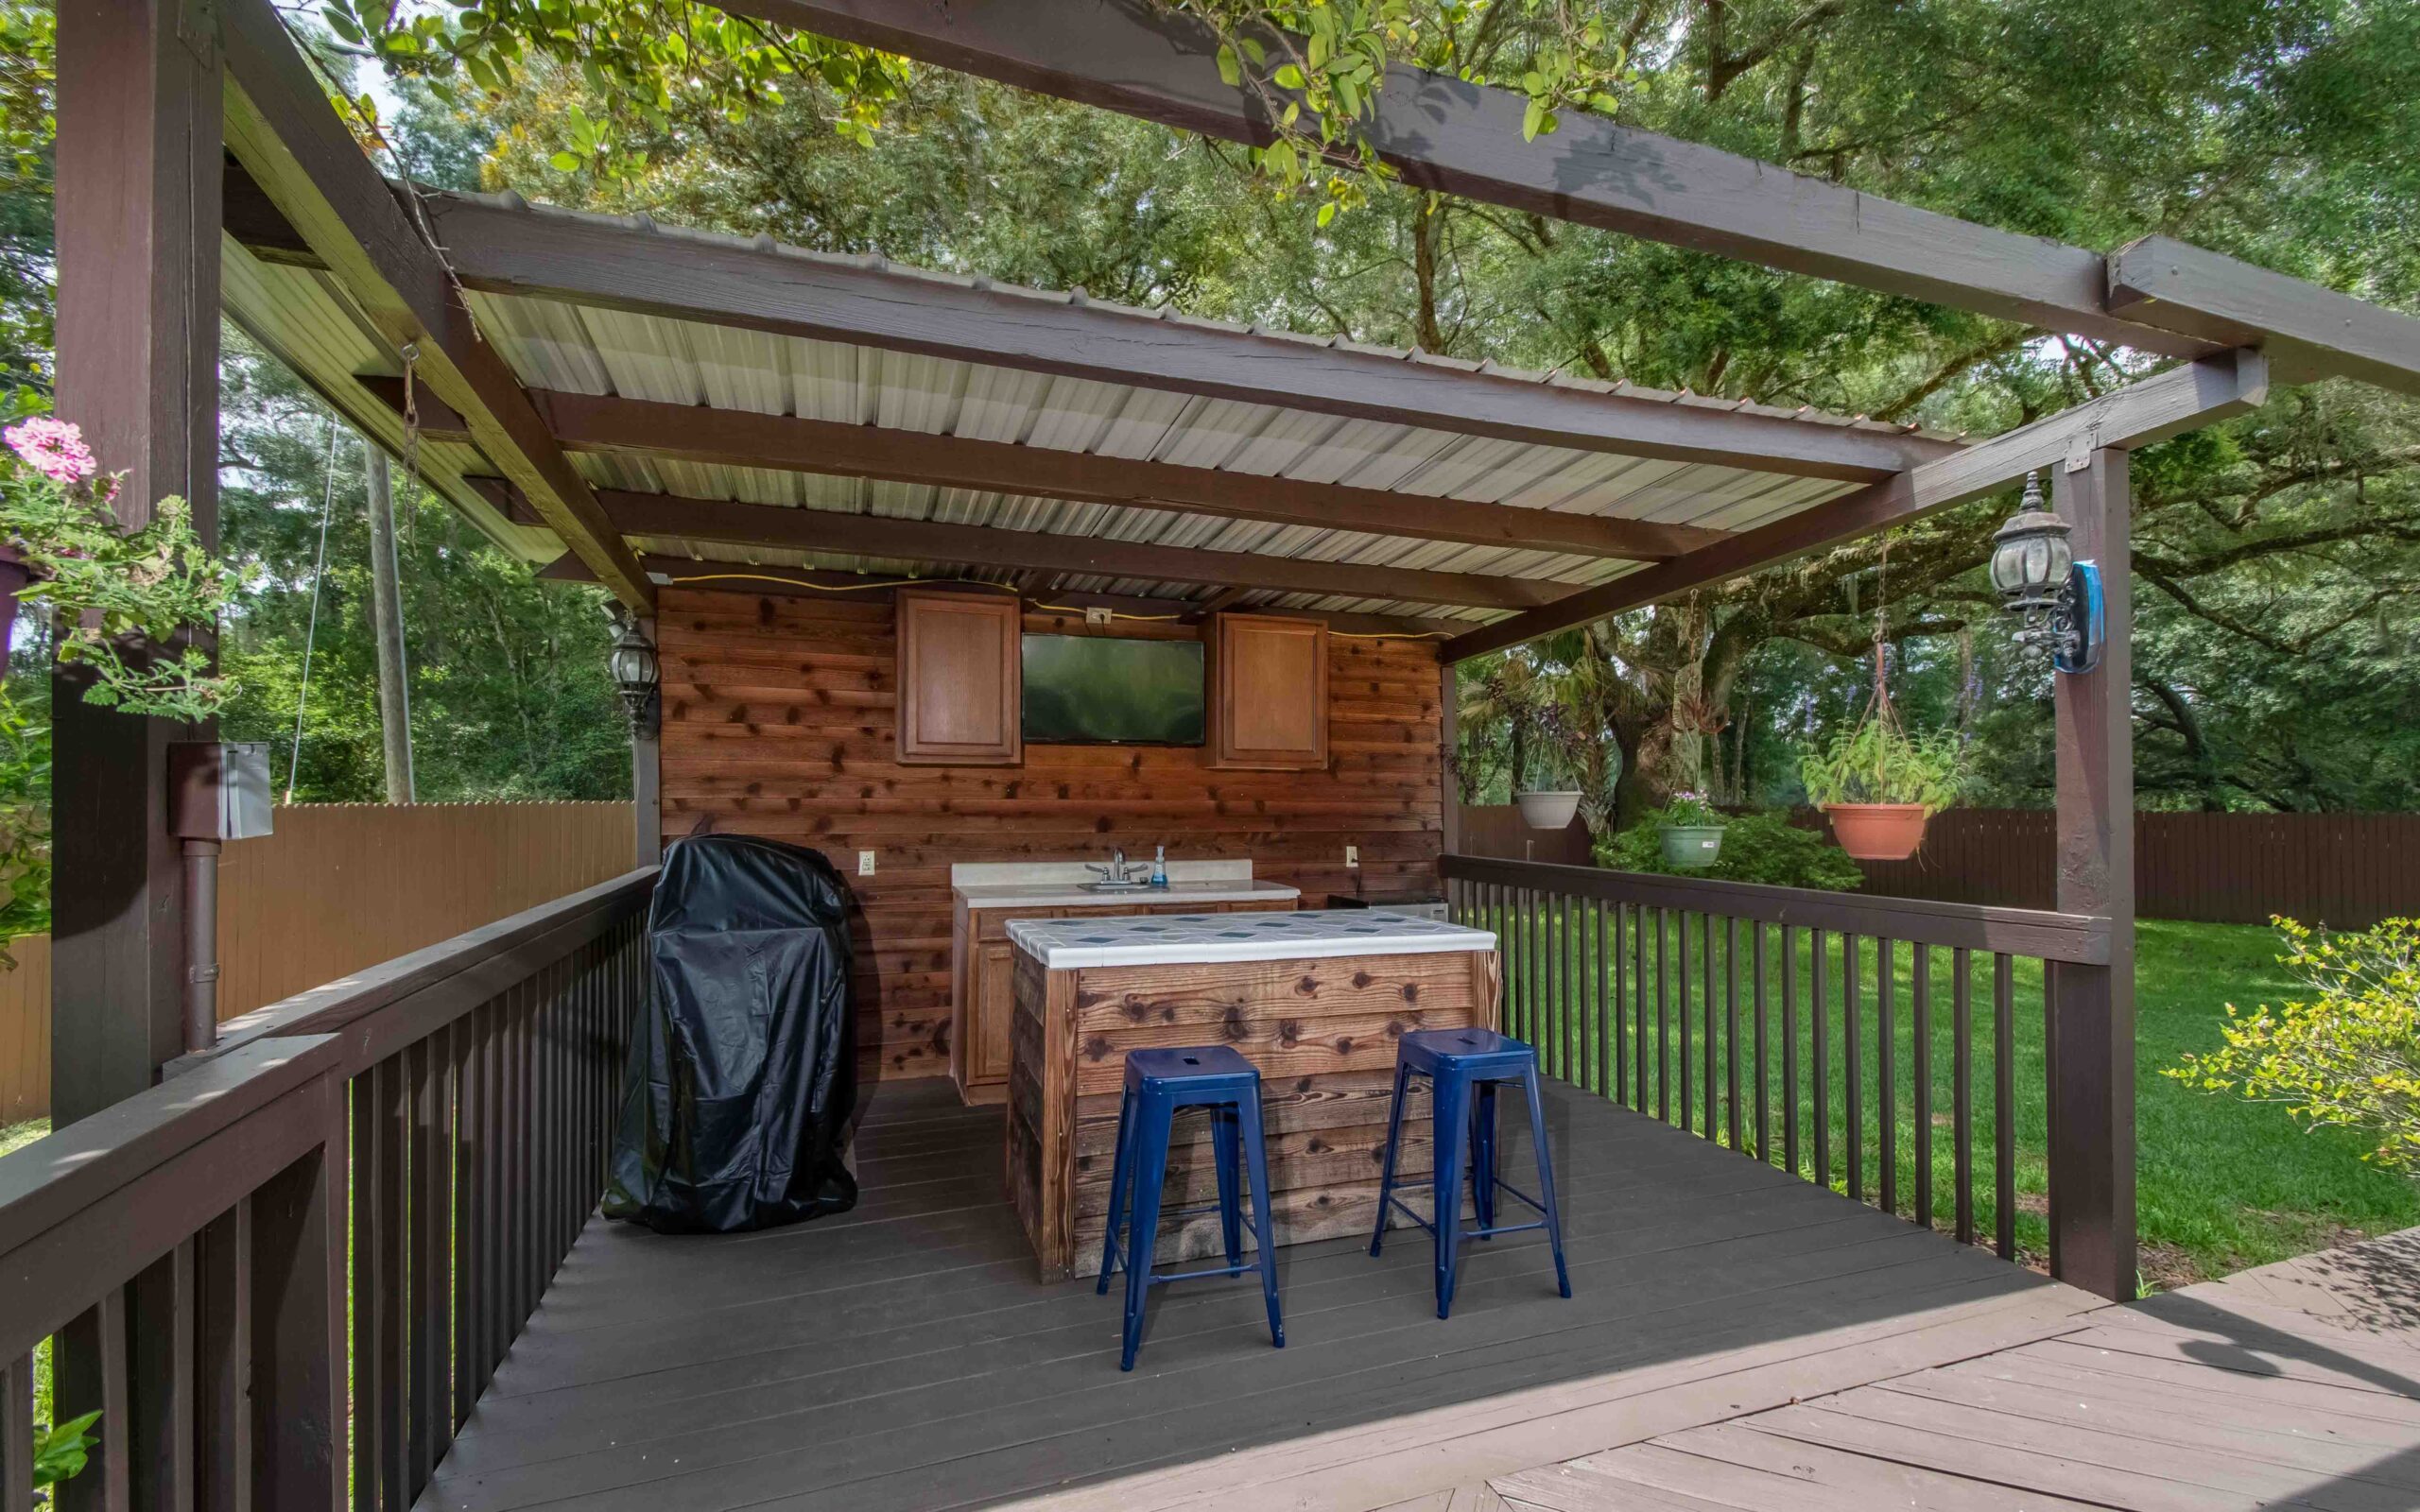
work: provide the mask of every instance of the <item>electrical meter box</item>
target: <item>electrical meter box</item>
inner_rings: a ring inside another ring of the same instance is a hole
[[[272,833],[272,804],[268,745],[264,742],[179,742],[169,746],[169,827],[180,839],[230,840],[264,837]]]

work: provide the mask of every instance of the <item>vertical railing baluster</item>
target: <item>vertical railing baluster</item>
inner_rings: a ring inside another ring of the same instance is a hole
[[[1864,1201],[1862,1049],[1859,936],[1852,933],[1841,934],[1843,993],[1842,1047],[1846,1131],[1847,1191],[1853,1200]]]
[[[1595,955],[1592,981],[1596,1007],[1593,1015],[1597,1037],[1597,1080],[1599,1095],[1618,1100],[1618,1085],[1616,1073],[1618,1040],[1618,997],[1614,986],[1618,977],[1618,936],[1615,920],[1616,907],[1600,899],[1594,904]]]
[[[377,1314],[375,1382],[370,1409],[377,1418],[376,1442],[379,1458],[372,1504],[393,1507],[409,1505],[408,1366],[406,1324],[408,1293],[407,1158],[410,1091],[406,1056],[401,1051],[385,1057],[374,1070],[377,1098],[378,1181],[372,1238],[380,1287],[372,1297]]]
[[[1820,928],[1810,931],[1811,956],[1810,1018],[1811,1083],[1814,1093],[1812,1134],[1816,1181],[1828,1188],[1832,1180],[1828,949],[1826,932]]]
[[[1910,942],[1912,1115],[1910,1133],[1913,1158],[1913,1214],[1916,1224],[1928,1228],[1933,1227],[1932,1107],[1930,986],[1930,948],[1921,942]]]
[[[1564,998],[1564,979],[1567,974],[1564,897],[1558,889],[1546,892],[1542,905],[1542,924],[1547,940],[1543,958],[1544,977],[1543,999],[1546,1014],[1540,1028],[1548,1041],[1544,1051],[1551,1069],[1549,1074],[1567,1082],[1569,1078],[1568,1050],[1565,1032],[1567,1015]]]
[[[438,1420],[443,1414],[433,1409],[441,1389],[442,1345],[432,1328],[438,1315],[445,1233],[439,1139],[440,1074],[435,1058],[439,1049],[433,1038],[424,1038],[407,1048],[411,1106],[407,1260],[408,1273],[407,1498],[416,1499],[432,1475],[440,1442]]]
[[[1692,914],[1685,910],[1677,915],[1677,974],[1678,988],[1677,1019],[1678,1025],[1677,1066],[1679,1073],[1679,1126],[1685,1130],[1693,1129],[1693,1085],[1696,1075],[1691,1048],[1691,980],[1692,976],[1691,928]]]
[[[1752,923],[1753,1022],[1754,1036],[1753,1074],[1755,1091],[1754,1120],[1754,1155],[1758,1160],[1770,1164],[1772,1159],[1770,1125],[1771,1090],[1769,1075],[1770,1029],[1768,1008],[1767,962],[1767,929],[1762,922]]]
[[[1728,1103],[1727,1131],[1730,1147],[1736,1151],[1742,1149],[1741,1084],[1741,1057],[1739,1042],[1739,1001],[1740,991],[1738,919],[1735,916],[1725,916],[1724,986],[1726,1089]]]
[[[1656,1023],[1655,1070],[1657,1119],[1663,1122],[1670,1122],[1669,1032],[1667,955],[1668,910],[1660,906],[1655,910],[1656,1005]]]
[[[1608,1094],[1616,1104],[1628,1102],[1629,1041],[1625,1015],[1628,1010],[1626,989],[1629,984],[1627,940],[1630,933],[1631,912],[1628,906],[1617,902],[1609,905],[1611,935],[1611,1010],[1608,1022],[1610,1067],[1608,1076]]]
[[[1955,1235],[1960,1245],[1971,1245],[1975,1237],[1975,1211],[1973,1188],[1973,1148],[1972,962],[1970,949],[1960,947],[1952,952],[1953,1081],[1952,1105]]]
[[[34,1371],[31,1354],[12,1358],[0,1370],[0,1512],[33,1512],[34,1404]]]
[[[1797,926],[1784,923],[1780,933],[1779,953],[1781,964],[1781,1009],[1784,1166],[1794,1175],[1801,1173],[1800,1095],[1797,1022],[1799,1003],[1796,964]]]
[[[1701,916],[1702,944],[1701,961],[1703,1030],[1702,1061],[1702,1137],[1711,1143],[1718,1142],[1719,1103],[1717,1071],[1718,1051],[1717,978],[1714,918],[1710,913]]]
[[[1895,969],[1896,942],[1887,936],[1876,940],[1876,1016],[1879,1204],[1885,1211],[1897,1212],[1897,1110],[1895,1069]]]
[[[2014,1015],[2013,959],[2001,952],[1994,957],[1995,1050],[1994,1060],[1996,1226],[1996,1251],[2003,1260],[2015,1260],[2015,1109],[2014,1096]]]

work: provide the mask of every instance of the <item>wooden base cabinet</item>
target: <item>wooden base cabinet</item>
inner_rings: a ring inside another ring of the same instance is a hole
[[[1093,908],[970,907],[961,901],[955,905],[952,949],[953,1008],[950,1045],[951,1073],[965,1103],[994,1104],[1005,1101],[1009,1081],[1017,948],[1008,939],[1008,923],[1020,919],[1056,919],[1081,912],[1121,916],[1219,912],[1291,911],[1300,906],[1298,899],[1196,903],[1149,903],[1121,897],[1115,904]]]

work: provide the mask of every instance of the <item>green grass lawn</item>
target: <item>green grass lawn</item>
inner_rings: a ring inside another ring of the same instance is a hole
[[[2137,928],[2138,1212],[2145,1286],[2169,1287],[2324,1247],[2334,1242],[2420,1224],[2420,1187],[2364,1164],[2358,1136],[2302,1130],[2279,1108],[2196,1091],[2158,1074],[2187,1051],[2215,1047],[2225,1005],[2274,1000],[2289,988],[2268,928],[2150,922]],[[1690,937],[1685,1032],[1676,923],[1664,922],[1665,993],[1659,1057],[1654,934],[1647,936],[1644,1055],[1638,1029],[1641,974],[1626,954],[1618,1047],[1603,1038],[1611,992],[1607,945],[1593,924],[1505,914],[1479,919],[1505,934],[1510,1030],[1539,1044],[1549,1071],[1601,1091],[1610,1049],[1628,1102],[1639,1105],[1638,1061],[1648,1063],[1644,1108],[1666,1118],[1706,1131],[1706,1066],[1713,1061],[1715,1135],[1731,1141],[1731,958],[1722,923]],[[1946,1229],[1955,1222],[1953,954],[1929,951],[1929,1125],[1918,1124],[1913,949],[1901,943],[1893,952],[1891,1068],[1895,1210],[1915,1216],[1918,1160],[1929,1158],[1933,1221]],[[2042,967],[2023,959],[2014,962],[2009,1076],[2013,1094],[2014,1228],[2022,1257],[2039,1264],[2047,1249]],[[1996,1229],[1996,1066],[1991,958],[1972,957],[1972,1166],[1978,1235],[1988,1245]],[[1882,1181],[1882,1064],[1876,944],[1859,948],[1857,1052],[1858,1194],[1876,1202]],[[1837,936],[1828,940],[1825,1096],[1830,1185],[1850,1190],[1849,1031],[1842,1004],[1844,964]],[[1764,1102],[1773,1161],[1783,1161],[1790,1104],[1785,1087],[1782,936],[1767,930]],[[1815,1179],[1817,1108],[1809,939],[1796,932],[1799,1172]],[[1757,1095],[1754,931],[1741,926],[1737,997],[1740,1143],[1754,1147]]]

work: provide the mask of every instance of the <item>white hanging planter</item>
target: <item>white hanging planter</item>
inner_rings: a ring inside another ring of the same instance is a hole
[[[1515,800],[1525,823],[1531,828],[1546,830],[1560,830],[1567,827],[1576,815],[1582,795],[1577,789],[1516,792]]]

